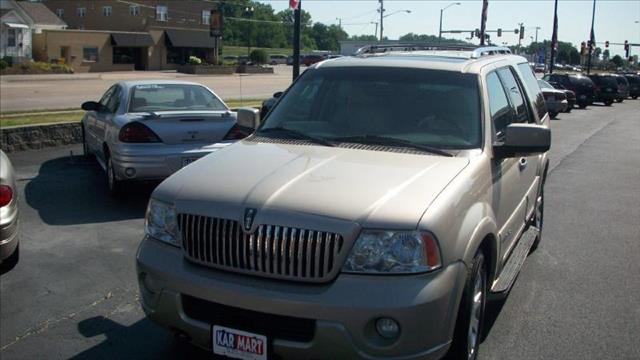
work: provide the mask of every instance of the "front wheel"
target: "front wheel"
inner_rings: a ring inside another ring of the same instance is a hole
[[[476,254],[471,265],[467,278],[458,313],[454,337],[451,348],[447,356],[448,359],[457,359],[476,360],[480,343],[485,314],[487,287],[487,275],[484,255],[480,249]]]
[[[549,115],[551,119],[555,119],[557,117],[558,113],[556,112],[549,112]]]
[[[605,106],[611,106],[613,104],[613,100],[608,100],[604,102]]]
[[[634,100],[638,98],[638,95],[637,95],[630,96],[633,98],[631,99],[635,99]]]
[[[624,99],[620,98],[615,100],[617,101],[615,102],[622,103]]]
[[[584,103],[581,103],[578,105],[580,109],[584,109],[586,108],[588,104]]]

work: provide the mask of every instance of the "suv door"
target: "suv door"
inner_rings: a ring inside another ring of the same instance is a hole
[[[505,158],[503,159],[493,159],[492,164],[492,207],[494,211],[498,228],[498,235],[500,242],[500,249],[501,257],[505,255],[508,248],[516,234],[516,230],[520,216],[516,212],[518,201],[519,172],[517,158]],[[513,121],[513,110],[497,72],[490,72],[486,78],[487,94],[489,101],[492,129],[492,142],[503,140],[505,127]]]
[[[503,257],[507,256],[514,245],[518,235],[524,228],[529,217],[533,214],[538,187],[538,181],[537,176],[539,163],[537,154],[531,156],[509,159],[516,162],[517,172],[515,190],[511,195],[516,197],[509,202],[516,204],[512,215],[513,217],[510,230],[511,232],[505,242]],[[532,110],[526,96],[522,82],[517,79],[515,71],[510,67],[505,67],[497,71],[506,92],[508,96],[513,115],[512,122],[521,123],[531,123],[535,124],[535,119],[532,114]]]

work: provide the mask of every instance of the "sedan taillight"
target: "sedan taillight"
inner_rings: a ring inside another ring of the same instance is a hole
[[[253,129],[242,126],[235,124],[228,132],[225,136],[223,140],[238,140],[243,139],[252,134],[254,130]]]
[[[122,127],[119,133],[119,141],[126,143],[154,143],[161,142],[160,138],[150,129],[145,125],[139,122],[131,122]]]
[[[0,185],[0,207],[2,207],[10,203],[13,198],[13,191],[11,187],[7,185]]]

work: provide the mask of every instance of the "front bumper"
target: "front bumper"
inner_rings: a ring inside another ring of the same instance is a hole
[[[111,149],[112,161],[116,177],[120,180],[160,180],[169,176],[183,167],[187,161],[193,161],[227,146],[232,142],[224,142],[226,143],[204,144],[179,144],[175,145],[157,144],[120,144]],[[133,169],[133,171],[127,169]]]
[[[461,261],[433,273],[410,276],[376,276],[341,274],[333,282],[322,285],[268,280],[219,271],[196,265],[185,260],[180,249],[147,238],[141,243],[137,256],[137,271],[143,308],[148,317],[162,326],[186,333],[194,345],[207,349],[211,348],[211,323],[186,314],[183,300],[190,297],[225,306],[231,306],[240,311],[256,312],[278,317],[293,317],[312,321],[315,329],[311,338],[305,341],[274,337],[269,337],[271,353],[284,358],[367,358],[438,359],[448,351],[456,319],[458,304],[465,281],[466,267]],[[391,317],[400,324],[401,332],[396,340],[384,340],[375,332],[375,320],[381,317]],[[250,333],[253,329],[239,328]]]
[[[550,100],[546,102],[546,103],[548,110],[552,112],[557,113],[563,112],[567,109],[568,105],[568,104],[567,100]]]

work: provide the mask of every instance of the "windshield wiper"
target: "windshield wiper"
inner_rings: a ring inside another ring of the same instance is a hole
[[[417,149],[422,151],[444,156],[449,157],[453,157],[453,154],[443,150],[426,145],[419,144],[409,141],[396,138],[373,135],[364,135],[360,136],[354,136],[333,138],[329,139],[332,141],[349,142],[366,144],[385,145],[396,147],[404,147]]]
[[[271,128],[265,128],[258,131],[257,135],[268,134],[279,134],[284,135],[289,137],[293,137],[300,140],[307,140],[313,143],[330,147],[334,147],[335,145],[323,138],[319,137],[315,137],[292,129],[281,127],[275,127]]]

